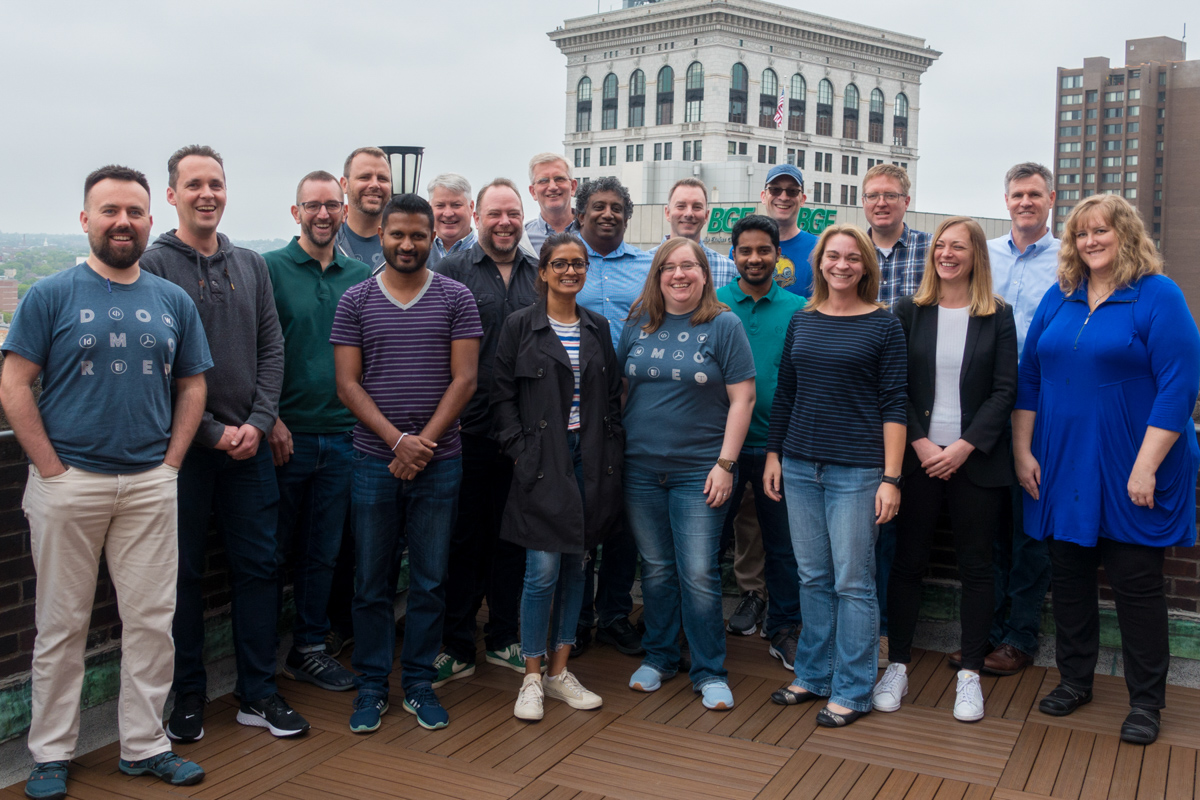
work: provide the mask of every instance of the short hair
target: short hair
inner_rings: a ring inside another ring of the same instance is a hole
[[[672,237],[656,249],[642,292],[632,305],[628,317],[628,321],[640,321],[645,318],[640,330],[650,334],[661,327],[666,317],[666,308],[661,286],[661,270],[667,259],[675,250],[688,247],[700,266],[705,280],[699,304],[689,317],[690,326],[694,326],[712,321],[722,312],[730,311],[729,306],[719,301],[716,296],[709,262],[702,246],[694,241],[683,237]]]
[[[435,189],[440,188],[445,189],[453,193],[465,196],[469,199],[471,195],[471,187],[469,181],[462,175],[455,173],[443,173],[432,179],[427,186],[427,192],[431,197]]]
[[[1041,176],[1046,185],[1047,193],[1053,191],[1054,181],[1052,172],[1042,164],[1035,162],[1022,162],[1009,169],[1006,174],[1004,188],[1007,196],[1010,184],[1014,181],[1036,176]]]
[[[332,174],[323,170],[316,170],[309,173],[302,178],[297,186],[296,193],[296,203],[299,204],[300,200],[300,194],[305,184],[311,181],[328,182],[338,183],[338,179]]]
[[[1146,275],[1163,273],[1162,259],[1135,208],[1122,197],[1115,195],[1095,195],[1084,199],[1075,206],[1065,222],[1058,259],[1058,284],[1064,294],[1073,293],[1090,274],[1090,270],[1080,256],[1075,237],[1093,213],[1098,213],[1117,236],[1118,250],[1112,273],[1116,288],[1123,288]]]
[[[414,215],[422,215],[427,218],[431,235],[434,230],[434,215],[432,207],[427,200],[414,193],[405,193],[392,196],[381,213],[380,228],[385,229],[391,215],[398,213]]]
[[[179,165],[184,158],[191,156],[197,156],[210,158],[216,161],[224,174],[224,166],[222,157],[211,146],[194,144],[181,147],[168,158],[168,186],[175,190],[178,179]]]
[[[576,194],[576,215],[582,215],[586,209],[591,196],[597,192],[606,191],[614,192],[621,197],[624,207],[624,216],[626,223],[632,217],[633,205],[630,193],[615,176],[606,176],[587,182],[580,186]]]
[[[830,240],[836,235],[844,235],[854,239],[861,255],[864,271],[857,287],[858,298],[875,307],[886,308],[886,304],[877,301],[880,281],[880,273],[875,246],[866,233],[857,227],[849,225],[834,225],[824,229],[811,254],[813,281],[813,291],[808,304],[804,307],[805,311],[816,311],[822,303],[829,299],[830,294],[828,282],[820,269],[821,260]]]
[[[985,233],[979,223],[967,216],[953,216],[942,221],[934,232],[927,251],[923,278],[913,298],[913,304],[920,306],[934,306],[938,304],[941,287],[941,279],[937,272],[936,244],[949,228],[958,225],[965,225],[972,250],[972,271],[969,281],[969,316],[976,317],[990,316],[1005,305],[1003,300],[994,294],[988,246]]]
[[[747,231],[754,230],[761,231],[767,234],[776,250],[780,250],[780,243],[779,226],[775,220],[765,215],[753,214],[740,218],[733,227],[731,235],[732,247],[736,249],[741,234]]]
[[[563,155],[551,152],[542,152],[532,157],[529,163],[529,178],[531,185],[534,181],[534,172],[535,168],[543,164],[552,163],[561,163],[564,165],[568,178],[573,179],[572,169],[570,164]]]
[[[684,186],[694,187],[700,189],[704,194],[706,205],[708,201],[708,194],[706,185],[702,180],[692,177],[685,177],[675,182],[668,194],[668,205],[670,202],[671,198],[677,189]]]
[[[868,182],[879,177],[885,177],[894,179],[899,183],[902,195],[908,196],[911,186],[911,181],[905,169],[897,165],[881,163],[869,168],[863,178],[862,186],[864,191]]]
[[[95,185],[104,180],[111,180],[137,183],[145,189],[148,195],[150,194],[150,186],[144,173],[128,167],[117,165],[106,165],[95,170],[89,174],[85,180],[84,191],[84,205],[86,206],[90,192]]]
[[[476,210],[480,207],[485,194],[489,189],[497,187],[505,187],[511,189],[517,197],[519,202],[523,202],[521,199],[521,193],[514,181],[502,177],[498,177],[482,187],[479,191],[476,200]]]
[[[351,152],[345,161],[343,173],[345,177],[349,179],[352,162],[359,154],[364,154],[383,159],[386,163],[388,161],[387,154],[380,148],[372,146],[365,146],[357,148]],[[389,172],[390,170],[390,161],[389,163]]]
[[[541,274],[547,269],[553,253],[558,247],[569,245],[577,246],[587,260],[587,249],[583,241],[574,232],[552,232],[544,241],[540,251],[538,271],[535,283],[535,288],[543,299],[548,296],[548,286]]]

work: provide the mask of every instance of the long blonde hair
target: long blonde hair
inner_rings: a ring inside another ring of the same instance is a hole
[[[1114,289],[1128,286],[1143,276],[1163,273],[1162,260],[1135,209],[1122,197],[1115,195],[1095,195],[1081,201],[1074,207],[1065,223],[1058,260],[1058,280],[1060,288],[1065,294],[1073,293],[1083,281],[1090,278],[1090,270],[1081,258],[1075,238],[1092,213],[1097,212],[1117,236],[1119,247],[1112,273],[1115,282]]]
[[[837,235],[846,235],[854,239],[860,252],[864,269],[864,273],[857,286],[858,297],[866,303],[879,307],[885,307],[885,304],[878,302],[880,271],[874,245],[864,231],[851,225],[838,225],[825,228],[812,252],[811,259],[813,279],[813,292],[804,310],[815,311],[819,305],[828,300],[830,295],[828,283],[820,269],[820,264],[830,239]]]
[[[682,237],[673,237],[660,246],[654,256],[641,294],[632,304],[628,319],[636,321],[646,317],[641,329],[649,334],[655,331],[663,324],[666,313],[665,303],[660,282],[660,269],[672,252],[683,247],[690,247],[705,276],[705,281],[699,305],[690,316],[690,324],[694,326],[713,320],[721,313],[730,310],[728,306],[717,300],[707,257],[698,243]]]
[[[928,250],[922,282],[913,297],[913,304],[920,306],[932,306],[939,302],[942,281],[936,270],[935,245],[948,229],[956,225],[963,225],[967,230],[972,252],[972,273],[970,277],[969,293],[970,297],[969,315],[973,317],[993,315],[997,309],[1003,307],[1003,300],[994,294],[986,237],[981,227],[974,219],[964,216],[956,216],[944,220],[935,231]]]

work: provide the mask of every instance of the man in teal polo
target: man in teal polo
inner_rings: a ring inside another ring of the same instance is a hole
[[[273,284],[274,297],[285,341],[284,375],[278,419],[269,437],[280,493],[277,554],[281,586],[286,562],[294,564],[294,596],[296,611],[292,646],[283,668],[284,675],[334,692],[352,688],[354,675],[326,652],[325,638],[330,629],[327,607],[349,502],[353,459],[351,432],[357,420],[337,399],[333,350],[329,340],[335,311],[343,292],[370,277],[370,267],[337,251],[334,240],[343,221],[342,189],[334,175],[318,170],[301,179],[292,213],[301,231],[286,247],[264,254]]]
[[[770,639],[769,653],[780,660],[789,671],[793,669],[798,630],[801,619],[796,565],[789,532],[786,498],[774,502],[765,494],[762,481],[765,464],[770,412],[777,385],[779,365],[790,320],[806,303],[805,297],[786,290],[773,280],[780,255],[780,226],[770,217],[752,214],[739,220],[732,229],[733,258],[740,278],[717,290],[717,299],[729,306],[742,322],[754,356],[756,400],[750,426],[738,459],[738,481],[734,486],[725,527],[729,536],[747,484],[751,487],[765,555],[765,580],[769,603],[763,629],[764,637]]]

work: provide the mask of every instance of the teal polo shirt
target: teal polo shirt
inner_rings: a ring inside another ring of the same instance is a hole
[[[299,237],[294,237],[286,247],[264,254],[273,286],[274,298],[285,342],[284,375],[278,415],[293,433],[326,434],[350,431],[358,421],[337,397],[333,349],[329,342],[334,316],[339,300],[348,288],[370,278],[370,267],[335,250],[334,259],[325,270],[299,245]]]
[[[775,281],[771,281],[771,288],[763,298],[757,301],[742,291],[738,279],[717,290],[716,295],[719,301],[726,304],[741,321],[750,343],[756,370],[755,383],[756,401],[744,447],[764,448],[767,443],[770,416],[787,329],[794,314],[805,306],[806,298],[781,288]]]

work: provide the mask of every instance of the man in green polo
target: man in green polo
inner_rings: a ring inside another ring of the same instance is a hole
[[[351,432],[357,421],[337,398],[333,350],[329,342],[334,314],[342,294],[350,287],[371,277],[368,265],[336,251],[335,238],[344,218],[343,194],[335,175],[317,170],[302,178],[291,211],[301,231],[286,247],[264,254],[273,284],[274,297],[285,341],[284,377],[277,422],[269,437],[280,493],[277,554],[281,586],[286,562],[293,563],[296,612],[292,647],[284,664],[283,675],[335,692],[352,688],[354,675],[326,652],[326,636],[330,629],[327,608],[350,497],[353,456]]]

